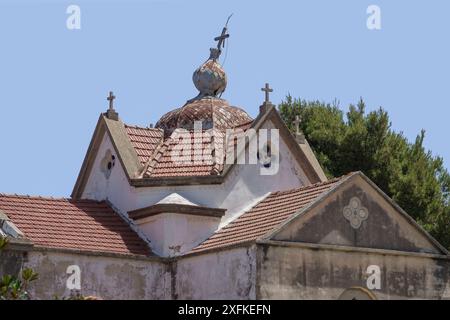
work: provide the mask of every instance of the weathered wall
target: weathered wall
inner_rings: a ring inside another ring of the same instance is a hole
[[[70,275],[66,273],[68,266],[77,264],[81,270],[81,292],[85,295],[93,295],[108,299],[337,299],[347,288],[367,286],[367,266],[376,265],[380,267],[381,289],[372,291],[378,299],[450,299],[450,258],[436,255],[413,253],[396,253],[395,251],[281,242],[266,244],[260,244],[247,247],[239,247],[182,257],[164,263],[156,260],[80,254],[51,251],[34,251],[29,253],[24,267],[32,267],[39,275],[39,279],[29,288],[33,299],[52,299],[54,295],[67,297],[70,293],[65,284]]]
[[[365,251],[361,249],[338,249],[323,245],[306,245],[291,243],[283,245],[257,245],[257,276],[256,299],[337,299],[347,289],[351,287],[366,287],[367,277],[366,271],[369,265],[379,265],[381,272],[381,290],[372,290],[378,299],[433,299],[450,298],[449,269],[449,259],[425,254],[396,254],[392,251],[382,250]]]
[[[355,176],[349,181],[340,186],[338,190],[321,201],[317,206],[298,217],[274,237],[275,240],[324,244],[335,244],[368,248],[388,249],[392,250],[441,254],[442,252],[420,229],[412,220],[390,204],[382,195],[359,176]],[[367,209],[368,214],[367,219],[362,222],[359,228],[353,228],[344,216],[343,211],[353,197],[357,197],[361,201],[361,205]]]
[[[86,295],[92,295],[107,299],[164,299],[170,297],[170,279],[167,272],[167,266],[161,262],[144,259],[138,259],[64,253],[51,251],[43,252],[31,251],[26,266],[31,267],[39,274],[39,278],[30,288],[31,297],[39,299],[52,299],[54,295],[68,297],[70,293],[65,284],[70,275],[66,273],[69,265],[79,265],[81,272],[81,294]]]
[[[39,279],[30,286],[31,297],[37,299],[52,299],[55,294],[59,297],[69,297],[70,291],[65,284],[70,275],[66,273],[69,265],[78,265],[81,270],[81,294],[86,295],[92,295],[107,299],[255,299],[256,260],[255,255],[255,246],[246,248],[237,248],[221,251],[183,257],[173,260],[160,261],[149,259],[137,259],[120,257],[79,254],[51,251],[31,251],[24,266],[33,268],[39,275]]]
[[[18,275],[22,267],[24,259],[26,258],[26,253],[22,251],[8,250],[4,250],[0,251],[0,277],[4,275]]]
[[[176,299],[255,299],[256,266],[255,261],[255,246],[230,249],[217,252],[212,252],[205,254],[186,257],[177,261],[172,267],[174,283],[173,298]]]
[[[161,213],[137,221],[138,228],[150,239],[153,252],[158,255],[165,257],[171,257],[186,253],[198,245],[215,232],[220,221],[220,217],[212,217],[173,213]]]

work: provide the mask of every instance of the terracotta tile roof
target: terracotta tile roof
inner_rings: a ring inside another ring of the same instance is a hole
[[[173,161],[172,157],[175,146],[182,148],[180,137],[176,130],[168,137],[164,139],[162,130],[153,128],[144,128],[133,126],[125,125],[126,131],[142,165],[146,167],[143,177],[181,177],[206,176],[218,174],[222,171],[223,165],[218,158],[214,165],[211,150],[215,149],[216,156],[223,155],[223,140],[225,135],[225,131],[215,129],[203,130],[203,136],[202,143],[199,143],[199,139],[194,136],[194,131],[184,131],[190,135],[190,138],[181,140],[186,148],[190,148],[191,152],[189,157],[178,159],[179,162]],[[250,127],[253,122],[249,121],[242,124],[237,127],[245,132]],[[230,146],[236,144],[236,140],[230,140]],[[208,135],[204,135],[207,131]],[[212,144],[214,141],[214,148]]]
[[[164,142],[164,144],[160,149],[154,160],[148,167],[145,176],[149,177],[186,176],[200,176],[211,175],[213,167],[213,159],[211,151],[212,145],[211,141],[203,130],[203,138],[195,137],[193,131],[191,131],[181,140],[177,139],[176,132]],[[176,147],[191,150],[190,154],[184,157],[180,157],[177,161],[172,160],[172,155],[179,154],[184,155],[182,151],[178,153],[174,148]]]
[[[67,249],[83,250],[124,254],[149,255],[150,251],[146,244],[106,202],[98,202],[90,200],[77,200],[5,195],[0,194],[0,208],[24,234],[28,238],[33,241],[36,246]]]
[[[217,154],[222,154],[218,151],[224,147],[217,142],[213,142],[216,148],[212,148],[212,141],[205,137],[200,145],[194,138],[193,129],[194,121],[202,121],[203,132],[208,132],[218,141],[223,141],[217,138],[224,137],[227,128],[238,128],[247,130],[253,122],[250,116],[240,108],[231,106],[225,100],[217,98],[202,98],[187,103],[182,107],[174,110],[164,115],[158,122],[155,128],[144,128],[135,126],[125,125],[125,128],[132,145],[136,150],[140,163],[145,167],[141,176],[145,178],[154,177],[179,177],[206,176],[220,174],[224,165],[214,164],[211,149],[215,150]],[[187,157],[186,162],[182,163],[173,161],[172,156],[175,146],[179,146],[178,139],[173,135],[181,128],[187,130],[191,135],[191,142],[184,141],[187,147],[191,146],[191,157]],[[196,159],[201,155],[205,155],[200,161],[190,161]]]
[[[164,133],[161,129],[151,128],[141,128],[143,127],[125,125],[126,131],[131,141],[131,143],[135,149],[138,155],[140,163],[145,165],[153,154],[157,146],[162,142]]]
[[[190,252],[198,252],[206,250],[219,248],[259,239],[274,229],[289,218],[296,212],[302,208],[310,204],[323,194],[331,189],[341,181],[342,177],[325,182],[287,191],[273,192],[251,209],[218,231]]]
[[[235,129],[240,129],[244,131],[248,130],[252,125],[254,121],[255,120],[253,120],[246,122],[242,123],[235,127]]]

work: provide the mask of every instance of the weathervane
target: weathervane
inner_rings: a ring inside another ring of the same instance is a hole
[[[225,40],[231,36],[227,33],[227,29],[228,23],[233,14],[231,14],[228,18],[225,25],[222,30],[222,32],[220,36],[214,38],[214,41],[217,41],[217,48],[211,48],[211,55],[210,59],[217,60],[221,54],[222,50],[225,46]]]

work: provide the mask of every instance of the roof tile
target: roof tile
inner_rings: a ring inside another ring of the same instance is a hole
[[[24,234],[28,238],[33,241],[35,245],[53,248],[60,248],[124,254],[149,255],[150,251],[147,245],[126,223],[106,202],[98,202],[90,200],[82,200],[60,199],[11,195],[0,194],[0,208]]]
[[[310,204],[339,183],[343,177],[305,187],[285,191],[273,192],[251,209],[220,229],[209,238],[190,252],[197,252],[229,246],[249,241],[254,241],[262,237],[277,227],[291,217],[299,210]]]
[[[143,164],[147,163],[147,162],[157,147],[163,140],[163,132],[161,129],[153,128],[145,128],[134,126],[125,125],[125,129],[130,139],[131,143],[135,149],[138,155],[139,161]]]
[[[225,131],[215,129],[203,130],[203,134],[201,140],[195,136],[193,130],[186,131],[191,139],[186,139],[185,135],[181,141],[177,130],[173,131],[170,136],[164,138],[164,133],[162,129],[154,128],[144,128],[133,126],[125,125],[126,131],[142,165],[146,168],[143,176],[147,178],[152,177],[182,177],[205,176],[218,174],[223,170],[222,159],[216,159],[215,164],[213,161],[212,149],[216,151],[216,157],[223,153],[224,146],[219,143],[225,138]],[[191,150],[190,155],[178,158],[176,162],[171,158],[175,151],[183,155],[183,153],[173,149],[183,146]],[[236,129],[247,130],[254,122],[247,119],[245,122],[240,122]],[[235,139],[229,141],[229,147],[233,147],[236,143]]]

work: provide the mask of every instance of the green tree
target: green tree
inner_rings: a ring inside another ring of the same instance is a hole
[[[289,94],[279,106],[280,115],[286,123],[290,130],[294,130],[293,121],[298,114],[302,118],[301,127],[325,172],[329,178],[340,176],[353,171],[362,171],[439,241],[446,247],[450,249],[450,175],[444,166],[442,158],[433,156],[430,151],[425,150],[423,143],[425,136],[425,131],[421,131],[414,142],[409,142],[403,134],[392,130],[390,120],[387,112],[381,108],[377,110],[366,113],[365,104],[362,99],[355,105],[350,105],[346,114],[339,108],[338,102],[327,103],[294,99]]]
[[[28,291],[28,287],[31,282],[36,280],[38,276],[31,268],[26,268],[21,271],[20,277],[10,275],[6,275],[0,276],[0,300],[26,300],[30,298]],[[0,236],[0,252],[6,248],[8,244],[8,238]]]

